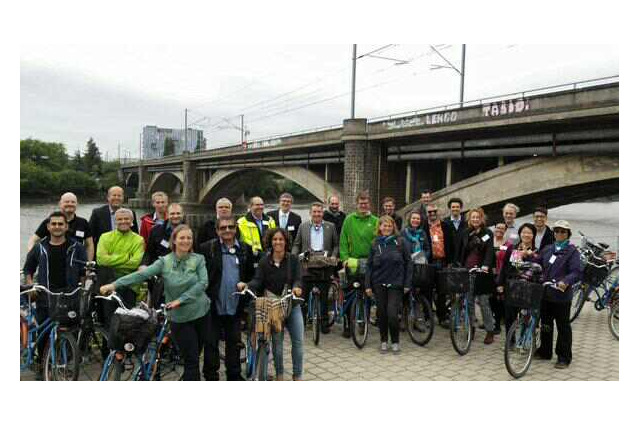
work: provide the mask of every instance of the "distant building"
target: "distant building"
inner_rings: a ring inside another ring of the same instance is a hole
[[[173,146],[173,154],[182,154],[184,151],[193,152],[206,149],[206,140],[203,136],[203,131],[189,128],[187,132],[186,148],[184,137],[184,129],[178,129],[160,128],[156,126],[144,126],[143,133],[142,147],[143,159],[160,158],[164,156],[165,150],[165,141],[169,141]]]

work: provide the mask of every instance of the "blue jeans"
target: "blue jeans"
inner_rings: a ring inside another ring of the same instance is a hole
[[[292,344],[292,353],[293,375],[296,378],[302,378],[303,368],[304,325],[302,313],[300,305],[294,305],[290,315],[286,320],[285,324],[290,336]],[[274,363],[277,376],[282,376],[284,372],[283,350],[284,332],[278,333],[271,333]]]

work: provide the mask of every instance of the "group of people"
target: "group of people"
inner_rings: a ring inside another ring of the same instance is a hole
[[[310,253],[337,260],[338,268],[345,267],[348,284],[361,280],[367,295],[376,297],[381,352],[400,353],[398,316],[404,294],[414,287],[424,291],[435,306],[440,325],[447,328],[446,293],[437,286],[437,271],[451,265],[482,268],[486,273],[476,282],[474,293],[481,307],[486,344],[491,344],[503,321],[507,328],[515,318],[514,308],[504,305],[504,292],[509,271],[522,259],[530,259],[543,265],[545,278],[559,283],[542,301],[542,346],[536,356],[551,359],[554,320],[558,329],[557,366],[566,367],[571,361],[571,328],[569,324],[571,285],[580,278],[579,254],[569,240],[571,230],[567,221],[557,221],[552,230],[546,225],[547,209],[537,208],[532,222],[516,227],[517,205],[506,204],[501,219],[490,230],[482,208],[471,209],[463,219],[463,201],[457,197],[448,200],[449,217],[441,219],[429,191],[422,192],[420,207],[409,214],[404,229],[392,198],[383,199],[381,217],[374,216],[368,192],[358,194],[355,213],[342,213],[338,196],[329,197],[327,205],[312,203],[307,221],[291,210],[293,195],[284,192],[279,198],[279,209],[265,213],[263,198],[251,197],[247,214],[235,220],[230,199],[222,198],[215,203],[215,216],[195,231],[186,224],[182,205],[170,202],[164,192],[155,192],[151,197],[154,211],[141,217],[139,231],[134,211],[123,207],[124,191],[118,186],[108,189],[106,205],[94,209],[88,221],[76,215],[77,199],[71,192],[61,195],[59,210],[49,215],[30,238],[23,272],[29,285],[38,272],[38,283],[54,291],[65,291],[75,287],[83,272],[82,262],[96,259],[102,294],[116,291],[129,307],[146,298],[156,305],[163,303],[171,310],[171,326],[184,362],[184,380],[200,380],[200,353],[205,352],[202,374],[206,380],[218,380],[220,366],[219,341],[224,333],[226,380],[243,380],[240,363],[240,335],[241,321],[247,299],[237,294],[247,288],[265,297],[281,297],[289,292],[306,299],[311,288],[318,285],[322,302],[322,332],[330,332],[327,323],[327,278],[303,266]],[[283,325],[290,335],[294,381],[303,379],[304,319],[303,308],[295,303]],[[284,380],[283,331],[271,334],[276,380]],[[46,297],[36,299],[38,322],[47,317]],[[115,307],[105,301],[99,314],[107,323]],[[417,264],[429,265],[427,276],[415,273]],[[344,337],[350,337],[350,330],[345,328]]]

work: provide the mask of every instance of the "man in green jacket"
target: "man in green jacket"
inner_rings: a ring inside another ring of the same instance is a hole
[[[377,232],[378,218],[371,213],[371,202],[370,197],[367,191],[359,193],[356,200],[357,206],[357,211],[348,215],[345,219],[342,228],[340,236],[340,259],[345,266],[350,285],[360,275],[362,275],[361,280],[364,285],[364,273],[358,270],[358,259],[367,259]],[[350,337],[350,331],[345,327],[343,337]]]
[[[144,254],[144,238],[131,230],[133,219],[133,214],[131,210],[124,208],[120,208],[115,214],[116,229],[112,231],[102,234],[98,243],[96,255],[96,260],[99,267],[111,268],[114,272],[115,278],[119,278],[137,270]],[[130,290],[126,289],[122,292],[123,301],[129,305],[134,305],[136,297],[142,297],[141,286],[139,283]],[[107,317],[111,316],[107,312]]]

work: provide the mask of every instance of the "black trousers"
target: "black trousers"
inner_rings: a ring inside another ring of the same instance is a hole
[[[181,356],[184,362],[184,370],[183,381],[200,381],[199,362],[199,357],[203,347],[205,351],[205,364],[202,370],[208,374],[213,371],[213,366],[209,364],[213,358],[212,354],[208,353],[211,349],[211,315],[209,311],[206,315],[197,319],[183,323],[171,322],[171,330],[180,349]]]
[[[494,319],[494,328],[499,331],[502,320],[505,319],[505,327],[507,327],[506,323],[505,314],[505,305],[503,297],[505,293],[498,294],[494,293],[490,298],[490,306],[493,313]],[[506,331],[508,334],[508,327]]]
[[[558,331],[555,352],[558,358],[558,362],[570,364],[572,360],[572,331],[570,323],[570,313],[571,303],[555,303],[544,299],[541,304],[541,346],[537,352],[544,358],[551,359],[552,355],[554,324],[554,320]]]
[[[374,288],[376,302],[377,316],[381,342],[387,342],[389,333],[391,336],[391,343],[399,343],[399,314],[402,307],[403,295],[403,289],[397,288],[389,288],[375,283]]]
[[[437,261],[432,264],[435,268],[430,269],[429,282],[429,289],[426,295],[430,303],[433,303],[434,296],[435,294],[435,301],[436,313],[439,323],[441,323],[445,321],[449,315],[446,304],[448,294],[445,288],[439,289],[437,284],[438,282],[438,276],[437,271],[441,270],[444,266],[442,261]]]
[[[224,332],[225,346],[225,360],[226,376],[228,381],[236,381],[241,379],[241,373],[240,352],[238,346],[241,334],[240,328],[241,324],[241,320],[239,315],[223,315],[211,314],[212,334],[211,350],[205,350],[204,356],[205,356],[204,362],[205,366],[212,366],[212,370],[203,369],[203,374],[206,380],[218,380],[219,376],[220,363],[219,342]],[[212,360],[208,360],[208,356],[212,356]]]

